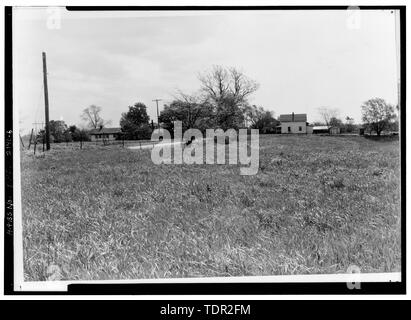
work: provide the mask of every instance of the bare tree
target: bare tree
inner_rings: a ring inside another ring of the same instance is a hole
[[[200,103],[205,102],[201,100],[203,98],[200,94],[196,93],[189,94],[184,92],[180,89],[176,89],[174,94],[172,94],[173,97],[175,101],[183,101],[187,103]]]
[[[259,86],[255,81],[249,78],[240,71],[232,67],[228,68],[215,65],[211,70],[198,75],[201,85],[200,91],[203,100],[209,103],[214,107],[216,118],[216,125],[224,129],[231,128],[238,128],[244,125],[245,114],[249,96],[257,90]]]
[[[329,126],[332,118],[337,118],[339,113],[338,109],[325,107],[321,107],[317,109],[318,111],[318,112],[323,119],[326,125]]]
[[[215,65],[210,72],[207,72],[199,75],[199,79],[201,83],[201,90],[206,97],[218,105],[224,102],[228,98],[234,101],[236,105],[244,104],[249,96],[257,90],[259,86],[257,82],[249,78],[240,71],[233,67],[227,68]]]
[[[84,109],[81,118],[88,123],[88,127],[93,128],[99,128],[100,126],[104,126],[110,123],[110,121],[106,121],[101,117],[101,113],[102,109],[101,107],[94,105],[92,105],[87,108]]]

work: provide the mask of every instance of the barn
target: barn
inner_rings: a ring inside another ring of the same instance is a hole
[[[101,128],[92,129],[89,133],[91,141],[109,141],[116,140],[121,134],[121,128],[111,128],[99,127]]]

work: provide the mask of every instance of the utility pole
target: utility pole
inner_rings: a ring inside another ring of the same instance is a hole
[[[151,101],[155,101],[157,106],[157,118],[158,128],[160,128],[159,119],[159,113],[158,102],[163,100],[161,99],[155,99]]]
[[[50,150],[50,141],[49,120],[49,106],[48,95],[47,74],[46,57],[46,53],[44,52],[42,53],[43,63],[43,75],[44,87],[45,107],[45,126],[46,150]]]

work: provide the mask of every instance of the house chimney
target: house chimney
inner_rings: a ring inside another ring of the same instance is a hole
[[[292,112],[292,122],[294,122],[294,112]]]
[[[100,125],[100,132],[103,128],[103,125]]]

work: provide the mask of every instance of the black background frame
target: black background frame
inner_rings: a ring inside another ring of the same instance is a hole
[[[401,74],[401,102],[400,123],[402,134],[400,132],[401,161],[401,282],[367,282],[361,283],[361,289],[349,289],[346,283],[327,282],[311,283],[275,283],[271,282],[241,283],[162,283],[140,284],[91,284],[83,283],[69,284],[67,292],[41,291],[14,291],[14,273],[13,206],[13,103],[12,94],[13,90],[12,75],[12,7],[8,6],[5,10],[5,114],[5,208],[4,231],[4,294],[11,295],[114,295],[122,294],[145,295],[242,295],[247,294],[272,295],[283,294],[281,295],[328,294],[360,295],[367,294],[406,294],[406,288],[406,137],[406,40],[406,6],[359,6],[360,10],[400,10]],[[95,7],[86,6],[82,7],[65,7],[70,11],[187,11],[206,10],[210,11],[223,10],[241,11],[248,10],[346,10],[353,7],[343,6],[146,6],[130,7],[114,6]]]

